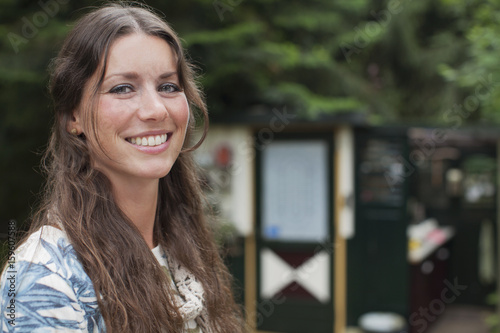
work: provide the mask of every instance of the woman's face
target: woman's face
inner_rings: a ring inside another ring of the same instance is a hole
[[[189,107],[185,94],[180,88],[177,70],[177,58],[169,44],[161,38],[135,33],[116,40],[110,48],[106,72],[98,94],[98,100],[96,114],[97,125],[96,132],[102,151],[91,143],[91,156],[94,167],[106,174],[113,184],[132,181],[136,179],[157,179],[167,175],[182,149],[189,117]],[[87,83],[82,104],[88,101],[89,88]],[[86,134],[87,138],[92,137],[92,130],[82,127],[82,131]],[[78,112],[76,118],[79,122]]]

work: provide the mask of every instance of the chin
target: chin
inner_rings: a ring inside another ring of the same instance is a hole
[[[157,172],[155,172],[151,174],[151,178],[159,179],[164,177],[167,176],[170,172],[171,168],[169,168],[167,169],[160,170]]]
[[[160,179],[166,176],[170,172],[159,172],[157,173],[150,173],[141,175],[140,178],[153,180],[154,179]]]

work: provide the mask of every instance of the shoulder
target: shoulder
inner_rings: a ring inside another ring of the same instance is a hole
[[[10,258],[0,280],[0,290],[2,301],[2,310],[10,306],[13,313],[5,312],[2,318],[3,330],[9,324],[16,323],[16,328],[23,327],[32,331],[53,331],[46,328],[58,328],[70,332],[74,329],[80,330],[99,319],[95,294],[91,280],[85,272],[72,245],[63,231],[51,226],[44,226],[36,232],[30,235],[14,252]],[[10,323],[8,319],[13,317],[15,321]]]
[[[37,231],[33,233],[16,249],[15,253],[16,261],[26,261],[34,263],[45,263],[50,261],[52,256],[61,254],[62,255],[76,255],[64,231],[52,226],[43,226]]]
[[[64,231],[51,226],[45,226],[29,236],[15,251],[13,255],[13,259],[7,268],[14,266],[15,270],[20,274],[28,270],[31,275],[36,276],[40,278],[39,274],[56,274],[65,279],[72,280],[81,278],[85,279],[87,275],[78,259],[76,252],[70,243]]]

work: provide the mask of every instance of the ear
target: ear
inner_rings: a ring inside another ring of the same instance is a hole
[[[66,128],[68,132],[75,135],[79,135],[83,133],[83,123],[81,117],[81,113],[79,109],[79,107],[72,112],[67,122],[67,126]]]

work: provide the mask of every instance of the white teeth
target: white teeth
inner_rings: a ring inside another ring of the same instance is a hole
[[[133,144],[145,146],[156,146],[166,142],[168,137],[166,133],[161,135],[152,136],[144,137],[140,137],[130,138],[126,140],[130,142]]]

